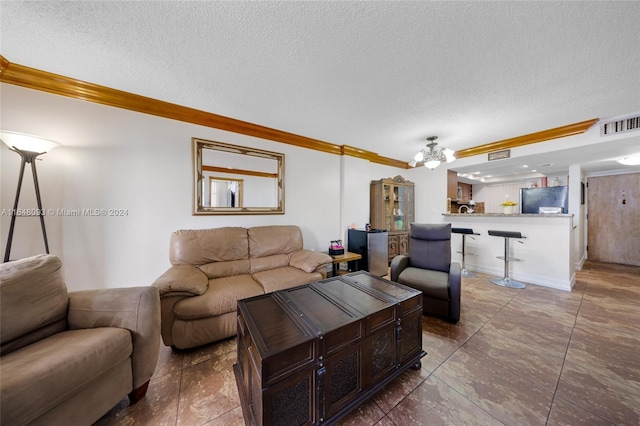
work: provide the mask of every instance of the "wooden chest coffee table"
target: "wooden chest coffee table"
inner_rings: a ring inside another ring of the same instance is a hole
[[[334,423],[410,367],[419,368],[423,356],[421,328],[422,304],[421,292],[381,278],[362,271],[238,301],[238,359],[234,369],[246,424],[269,425],[317,425]]]

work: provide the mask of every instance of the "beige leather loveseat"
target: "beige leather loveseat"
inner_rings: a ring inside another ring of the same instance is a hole
[[[152,284],[160,290],[162,318],[162,337],[165,345],[182,349],[194,347],[236,335],[237,300],[317,281],[326,278],[326,269],[333,261],[327,254],[303,249],[303,236],[298,226],[263,226],[249,228],[235,227],[195,230],[180,230],[173,233],[170,242],[170,268]]]
[[[160,340],[160,302],[157,288],[150,287],[121,288],[68,292],[62,276],[60,259],[52,255],[38,255],[0,265],[1,342],[0,375],[1,398],[0,407],[2,425],[90,425],[128,395],[133,404],[144,396],[157,362]]]

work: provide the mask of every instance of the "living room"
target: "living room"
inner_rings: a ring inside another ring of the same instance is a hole
[[[369,220],[369,185],[372,180],[400,175],[416,184],[416,222],[443,223],[447,193],[447,169],[458,164],[466,166],[486,163],[486,154],[462,159],[435,169],[394,167],[356,156],[331,153],[202,125],[198,125],[83,100],[82,95],[62,96],[33,88],[7,83],[3,80],[1,106],[2,128],[40,136],[59,142],[60,146],[39,157],[37,164],[43,207],[56,213],[45,218],[51,253],[62,258],[66,282],[70,291],[149,285],[169,267],[169,237],[174,230],[213,228],[228,226],[297,225],[303,230],[305,248],[326,252],[330,240],[343,239],[352,223],[361,229]],[[194,137],[285,154],[284,190],[286,211],[281,215],[226,215],[196,216],[192,214],[194,177],[191,141]],[[183,98],[141,93],[135,81],[158,75],[161,87],[187,83],[179,89],[198,94],[201,82],[191,82],[183,75],[168,77],[162,69],[166,56],[159,62],[149,61],[146,67],[128,67],[126,54],[116,60],[133,76],[128,84],[114,87],[107,78],[85,79],[92,61],[77,61],[75,69],[66,69],[36,58],[45,56],[41,50],[20,54],[22,47],[10,41],[24,35],[22,31],[10,33],[5,21],[13,10],[3,4],[3,57],[8,62],[169,102],[178,102]],[[347,145],[367,149],[363,141],[350,134],[334,141],[331,136],[337,127],[323,121],[309,125],[308,130],[295,131],[295,116],[290,122],[278,116],[278,102],[255,112],[249,104],[247,112],[227,110],[230,117],[329,142],[338,147]],[[548,125],[532,128],[524,116],[521,129],[498,138],[485,140],[473,138],[473,129],[466,130],[467,143],[458,141],[460,149],[547,129],[597,117],[606,121],[637,112],[637,84],[631,84],[616,109],[557,123],[549,118]],[[599,129],[595,126],[583,134],[510,149],[514,157],[601,143]],[[42,252],[42,235],[35,218],[18,218],[11,258],[21,258]],[[20,165],[19,157],[4,144],[0,144],[1,184],[1,202],[3,210],[13,205]],[[435,126],[411,130],[406,146],[393,155],[377,150],[381,155],[408,162],[430,134],[439,133],[441,145],[450,146],[445,135],[454,133],[454,129]],[[639,58],[630,53],[628,61],[619,65],[620,79],[633,81]],[[30,176],[25,176],[21,208],[36,207]],[[126,212],[117,216],[65,215],[59,211],[112,210]],[[3,253],[10,217],[4,214],[1,218]],[[216,114],[223,111],[193,102],[190,107]],[[599,91],[592,81],[583,90],[584,96]],[[60,47],[60,58],[73,54]],[[49,16],[52,21],[64,21],[59,14]],[[432,103],[445,105],[449,100],[440,98]],[[628,29],[631,40],[638,30]],[[101,43],[95,40],[91,45],[98,50]],[[315,115],[310,104],[305,114]],[[571,108],[564,103],[557,111]],[[430,66],[444,66],[437,61]],[[390,140],[388,145],[401,144]]]

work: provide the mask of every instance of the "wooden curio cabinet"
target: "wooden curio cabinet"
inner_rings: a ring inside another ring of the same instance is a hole
[[[377,180],[371,182],[370,193],[370,218],[371,226],[376,229],[384,229],[388,231],[389,239],[389,262],[398,254],[408,254],[410,225],[415,220],[414,183],[406,180],[401,175],[396,177]]]

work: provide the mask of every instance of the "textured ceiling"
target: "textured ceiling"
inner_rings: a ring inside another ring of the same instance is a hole
[[[333,143],[366,149],[392,158],[409,160],[431,135],[438,135],[440,144],[457,150],[590,119],[616,116],[640,111],[640,23],[640,2],[472,2],[456,1],[390,2],[224,2],[202,1],[144,2],[70,1],[22,2],[0,2],[1,54],[11,62]]]

